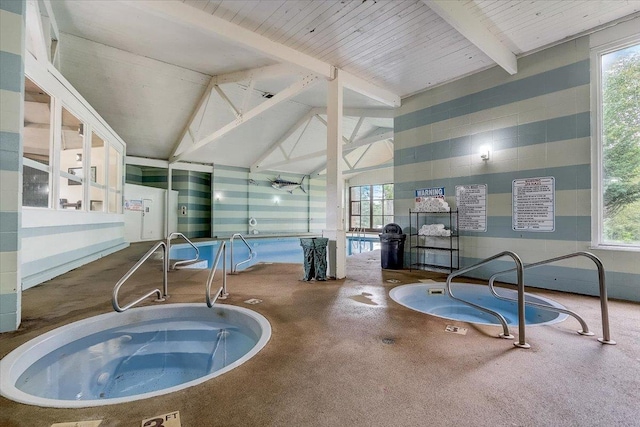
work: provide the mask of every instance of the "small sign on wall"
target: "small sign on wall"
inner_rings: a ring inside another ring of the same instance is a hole
[[[479,232],[487,232],[487,184],[476,184],[474,185],[468,185],[456,186],[456,203],[458,211],[458,226],[460,230]]]
[[[143,211],[143,201],[141,200],[125,200],[124,203],[124,208],[125,210],[136,211]]]
[[[513,180],[512,187],[512,227],[514,231],[545,232],[551,232],[555,231],[555,177],[542,177],[540,178],[529,178]]]

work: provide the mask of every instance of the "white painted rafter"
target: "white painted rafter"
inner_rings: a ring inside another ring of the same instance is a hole
[[[279,61],[298,66],[326,79],[333,80],[337,74],[337,68],[330,64],[282,44],[211,14],[207,13],[178,1],[126,0],[121,1],[126,4],[137,9],[145,11],[173,22],[188,26],[224,39],[230,43],[244,47]],[[345,81],[345,86],[380,102],[393,107],[398,107],[401,103],[400,96],[391,91],[368,82],[356,76],[341,70],[341,74]]]
[[[220,97],[230,109],[236,118],[240,118],[241,114],[241,110],[235,107],[235,106],[232,101],[228,98],[224,91],[217,84],[213,86],[214,89]]]
[[[266,150],[262,153],[256,161],[251,165],[250,170],[252,172],[256,172],[260,169],[263,169],[262,162],[279,148],[286,159],[288,155],[282,147],[282,144],[297,131],[304,126],[306,128],[315,115],[310,111],[302,117],[292,126],[277,140]]]
[[[43,3],[46,11],[49,18],[49,23],[54,36],[53,39],[55,40],[59,40],[60,36],[56,18],[55,17],[51,3],[51,0],[42,0]]]
[[[43,26],[38,0],[27,0],[26,5],[26,25],[31,35],[35,50],[35,56],[38,61],[42,63],[50,62],[50,52],[48,52],[48,45]]]
[[[422,0],[425,4],[443,19],[500,66],[512,75],[517,73],[517,60],[515,54],[512,52],[472,15],[465,9],[464,2],[445,0]]]
[[[367,145],[371,145],[377,142],[392,139],[394,136],[393,129],[387,128],[378,128],[374,133],[366,137],[359,139],[347,144],[343,147],[343,151],[352,151],[359,147]]]
[[[306,75],[283,90],[271,98],[263,102],[245,113],[241,114],[238,118],[187,147],[180,153],[171,157],[170,162],[173,163],[184,159],[184,157],[220,138],[241,125],[263,113],[278,104],[289,99],[306,90],[320,81],[316,75]]]
[[[230,83],[234,83],[252,80],[262,80],[300,73],[298,68],[288,64],[283,64],[279,64],[271,65],[257,68],[221,74],[213,77],[218,85]]]
[[[192,144],[193,143],[196,142],[190,130],[198,113],[202,107],[206,103],[208,103],[212,92],[215,85],[215,81],[212,77],[209,82],[203,94],[198,101],[195,106],[188,121],[175,145],[170,157],[171,158],[182,152],[185,148],[186,142],[185,138],[188,134]]]

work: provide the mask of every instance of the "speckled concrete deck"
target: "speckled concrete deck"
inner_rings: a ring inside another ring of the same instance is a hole
[[[574,333],[580,327],[573,318],[554,325],[527,328],[527,340],[533,348],[527,350],[515,348],[511,341],[494,338],[501,330],[496,327],[482,327],[436,318],[409,310],[389,299],[388,291],[395,286],[428,278],[443,278],[436,273],[380,271],[379,253],[360,254],[348,259],[348,280],[301,283],[302,265],[281,264],[261,265],[228,279],[230,298],[222,303],[248,307],[264,315],[274,328],[271,340],[260,353],[240,367],[200,385],[164,396],[125,404],[81,409],[51,409],[22,405],[0,397],[0,426],[48,427],[55,423],[103,419],[101,426],[140,426],[143,419],[179,410],[183,427],[235,426],[640,426],[640,304],[612,301],[610,305],[611,332],[618,345],[605,347],[595,340],[602,334],[598,299],[555,292],[536,292],[555,300],[580,313],[597,335],[587,338]],[[19,331],[0,335],[0,356],[44,332],[79,319],[111,311],[110,296],[114,284],[151,245],[134,244],[130,248],[73,271],[23,293],[23,322]],[[168,302],[204,302],[205,271],[182,270],[170,273],[170,298]],[[160,284],[159,263],[151,263],[134,276],[123,291],[125,301]],[[466,336],[444,332],[448,324],[469,328]],[[242,302],[252,297],[264,302],[250,306]]]

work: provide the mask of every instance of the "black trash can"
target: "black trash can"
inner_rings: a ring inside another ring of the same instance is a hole
[[[403,268],[404,254],[404,245],[407,235],[402,233],[402,229],[398,224],[390,223],[385,226],[382,234],[379,235],[381,244],[381,267],[384,269],[391,269],[398,270]]]
[[[314,278],[318,281],[326,281],[327,261],[327,250],[328,238],[300,238],[300,244],[303,248],[304,258],[304,272],[303,281],[309,281]]]

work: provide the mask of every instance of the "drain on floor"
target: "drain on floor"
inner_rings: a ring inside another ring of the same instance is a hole
[[[382,339],[382,343],[390,345],[395,344],[395,340],[394,338],[386,337]]]
[[[387,280],[386,281],[386,282],[391,283],[400,283],[401,281],[397,279],[389,279]]]
[[[447,325],[445,329],[446,332],[456,333],[457,334],[466,335],[467,331],[467,328],[460,327],[451,325]]]
[[[260,300],[262,299],[252,298],[247,300],[243,303],[254,305],[254,304],[258,304],[264,301]]]

